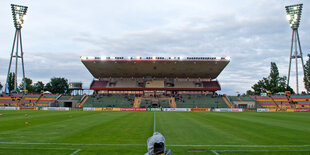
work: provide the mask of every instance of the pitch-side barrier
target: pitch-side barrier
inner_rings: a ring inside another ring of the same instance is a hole
[[[157,111],[172,112],[176,111],[183,112],[191,112],[189,111],[196,112],[246,112],[250,111],[263,112],[310,112],[310,108],[298,108],[294,109],[278,108],[252,108],[251,110],[247,109],[235,108],[116,108],[108,107],[104,108],[94,107],[82,107],[84,108],[80,110],[87,111]],[[64,107],[0,107],[0,110],[46,110],[63,111],[67,111],[74,110],[74,108]]]

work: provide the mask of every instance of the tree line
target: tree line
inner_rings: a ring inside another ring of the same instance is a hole
[[[25,80],[26,85],[26,89],[28,93],[41,93],[42,89],[44,91],[48,91],[54,94],[61,93],[69,93],[69,89],[68,81],[66,78],[60,77],[55,77],[51,78],[49,82],[45,84],[41,81],[37,81],[36,83],[33,83],[33,80],[29,78],[26,77],[24,81],[24,78],[17,89],[17,92],[21,92],[23,90],[24,82]],[[8,83],[8,88],[9,92],[12,92],[14,89],[15,73],[11,73],[9,74]],[[0,83],[0,91],[2,87],[3,87]]]
[[[289,91],[293,94],[295,94],[294,90],[288,85],[287,87],[286,83],[287,85],[287,77],[285,76],[281,76],[280,77],[278,68],[275,62],[271,62],[270,73],[268,77],[264,77],[252,86],[252,90],[249,90],[245,93],[248,95],[259,95],[262,93],[266,93],[270,92],[272,94]],[[304,79],[304,85],[307,92],[308,94],[310,91],[310,55],[308,55],[308,59],[304,67],[305,67]]]

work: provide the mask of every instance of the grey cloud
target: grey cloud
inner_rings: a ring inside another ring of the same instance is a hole
[[[231,62],[218,78],[222,83],[223,91],[231,94],[237,89],[243,93],[262,77],[268,76],[269,72],[270,62],[274,61],[280,66],[287,66],[289,48],[290,30],[287,22],[279,18],[272,16],[263,18],[259,17],[243,18],[242,20],[238,19],[233,15],[227,15],[212,19],[208,19],[200,17],[187,18],[184,22],[186,24],[179,27],[141,31],[134,32],[115,37],[96,35],[91,36],[82,34],[74,38],[79,42],[91,44],[100,55],[111,55],[134,56],[138,55],[149,56],[158,55],[169,56],[173,55],[196,56],[232,56]],[[285,75],[287,71],[280,67],[280,74]]]

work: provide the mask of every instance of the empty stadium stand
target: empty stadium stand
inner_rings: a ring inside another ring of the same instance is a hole
[[[292,95],[286,94],[288,95],[271,95],[270,97],[268,96],[252,96],[252,97],[261,107],[270,108],[310,108],[310,95]],[[276,107],[274,104],[275,102],[277,105]]]
[[[130,95],[92,95],[94,96],[89,96],[88,98],[83,105],[83,107],[116,107],[125,108],[129,108],[133,106],[134,96]]]
[[[50,106],[51,103],[55,102],[56,98],[57,100],[58,95],[54,95],[44,94],[45,95],[37,94],[29,94],[25,95],[21,94],[1,94],[0,97],[0,106],[12,106],[31,107],[35,106],[40,107],[45,107]]]
[[[1,94],[0,97],[0,106],[18,106],[19,101],[21,100],[23,95],[21,94]]]
[[[179,108],[197,108],[195,107],[202,108],[228,108],[228,106],[225,102],[221,96],[216,96],[206,95],[208,96],[202,95],[184,95],[176,97],[177,101],[176,102],[176,107]]]

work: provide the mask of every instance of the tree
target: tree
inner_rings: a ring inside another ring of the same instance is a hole
[[[3,86],[0,81],[0,92],[2,90]]]
[[[26,89],[29,93],[33,93],[32,79],[31,81],[31,79],[26,77],[25,79],[26,83]],[[23,79],[19,86],[20,91],[21,90],[24,90],[24,79]]]
[[[33,91],[36,93],[40,93],[42,89],[43,91],[44,89],[44,83],[41,81],[36,82],[38,83],[34,83],[33,87]]]
[[[8,81],[8,89],[10,93],[13,89],[14,90],[15,75],[15,73],[14,72],[10,72],[9,74]],[[6,87],[5,89],[7,89]]]
[[[310,78],[310,54],[308,54],[308,59],[304,67],[305,69],[304,76],[304,80],[305,88],[309,94],[310,90],[310,80],[309,82]]]
[[[260,93],[264,93],[271,92],[272,94],[280,92],[291,91],[289,92],[294,93],[292,88],[290,87],[286,88],[286,78],[285,76],[281,77],[280,78],[278,68],[276,64],[277,63],[271,62],[270,73],[270,74],[267,78],[265,77],[261,80],[260,80],[255,84],[252,87],[253,91],[254,89],[254,94],[259,95]]]
[[[247,90],[245,94],[246,95],[248,96],[256,94],[251,90]]]
[[[45,88],[46,88],[47,91],[51,91],[50,92],[55,94],[56,93],[66,93],[68,90],[68,81],[67,79],[58,77],[59,78],[53,77],[55,78],[51,78],[50,82],[46,84]]]

